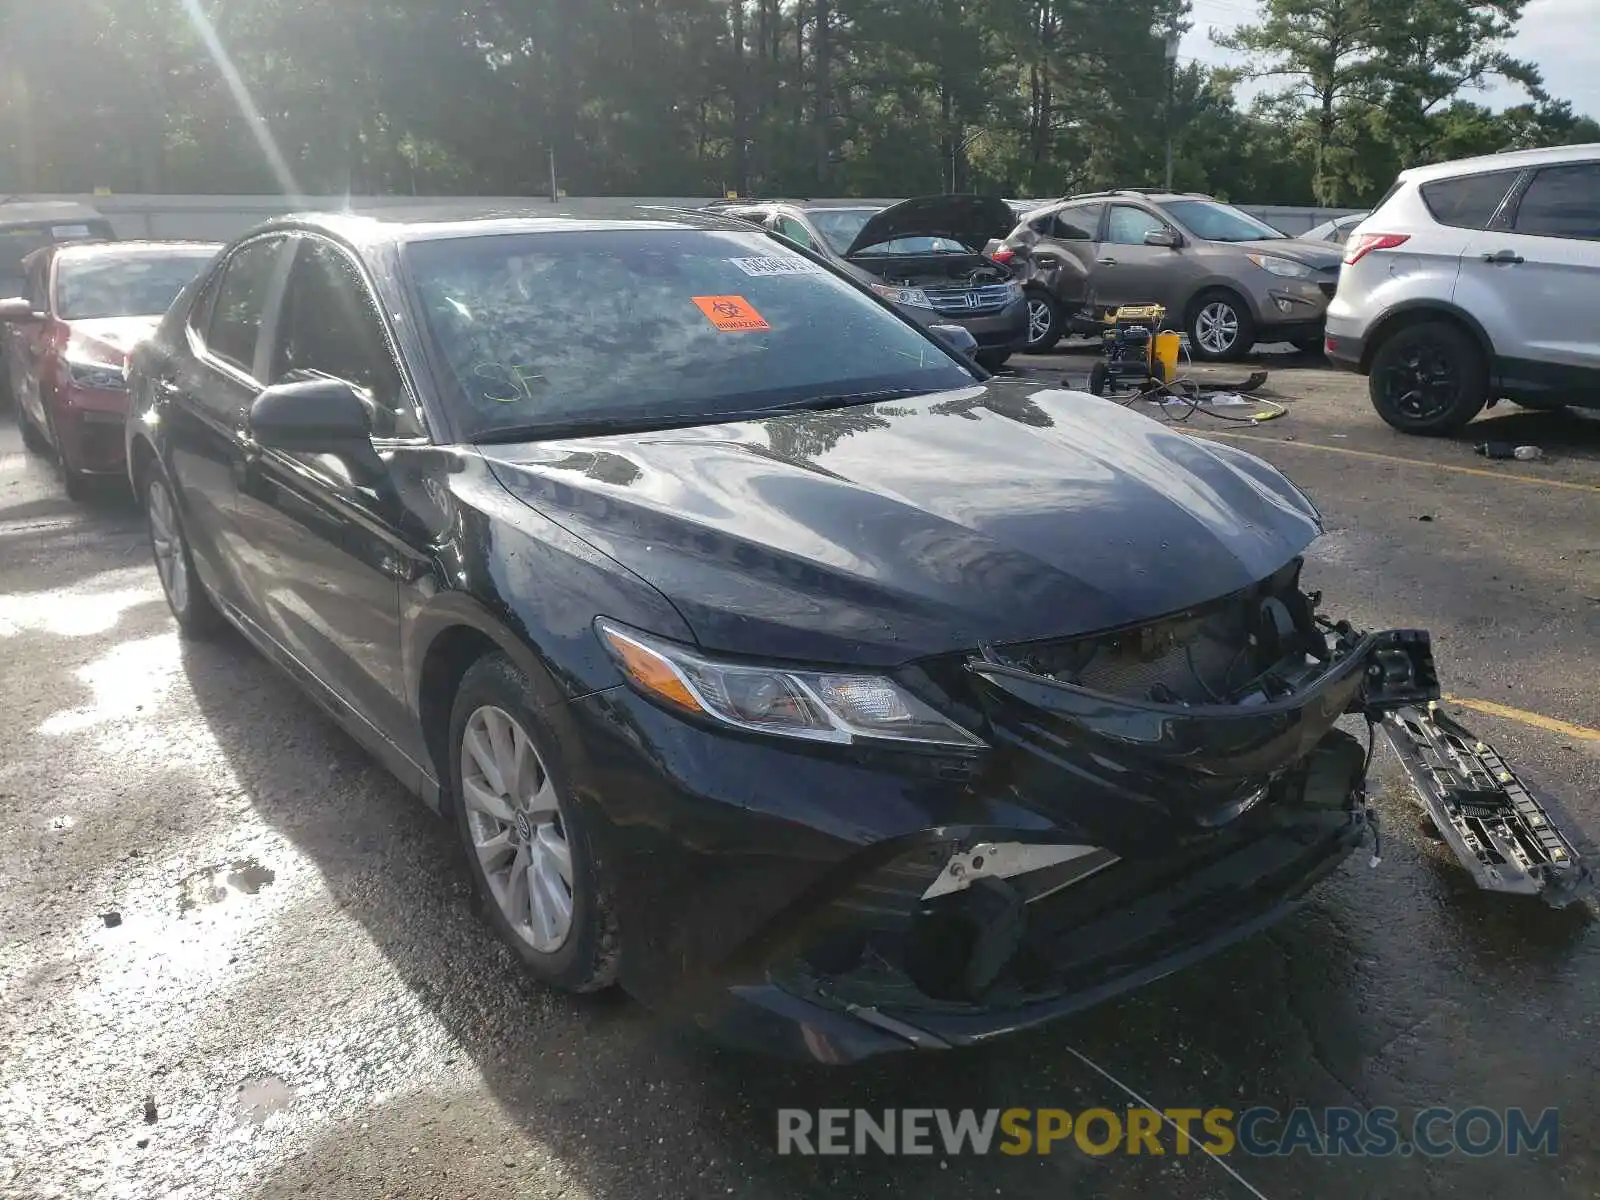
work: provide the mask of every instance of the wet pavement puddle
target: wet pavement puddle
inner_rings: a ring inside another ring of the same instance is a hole
[[[179,910],[180,916],[202,907],[220,904],[238,895],[255,895],[275,880],[275,872],[263,866],[254,859],[241,859],[231,864],[198,871],[187,876],[179,883]]]
[[[261,1125],[273,1114],[287,1109],[294,1101],[296,1088],[276,1076],[266,1075],[252,1078],[240,1084],[235,1103],[237,1114],[236,1125]]]

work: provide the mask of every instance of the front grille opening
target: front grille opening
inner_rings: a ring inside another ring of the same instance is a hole
[[[1139,626],[1089,637],[1032,643],[994,648],[1000,662],[1099,693],[1169,704],[1231,704],[1248,692],[1264,690],[1271,695],[1273,671],[1286,667],[1302,668],[1308,658],[1327,659],[1326,641],[1316,627],[1312,600],[1298,590],[1298,563],[1264,583],[1205,606]]]

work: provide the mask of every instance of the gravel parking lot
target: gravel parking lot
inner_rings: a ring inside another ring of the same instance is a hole
[[[1352,859],[1295,918],[1232,950],[1074,1020],[978,1052],[894,1059],[847,1071],[793,1068],[714,1049],[618,996],[566,999],[528,982],[475,917],[450,833],[238,639],[182,645],[163,603],[136,511],[113,495],[73,506],[4,416],[0,430],[0,860],[0,1196],[261,1197],[963,1197],[1590,1197],[1598,1195],[1600,938],[1590,904],[1559,911],[1482,894],[1414,818],[1394,763],[1379,753],[1382,864]],[[1269,389],[1289,415],[1254,428],[1192,417],[1196,435],[1228,438],[1286,469],[1322,507],[1330,532],[1314,547],[1311,583],[1357,624],[1430,627],[1447,690],[1467,720],[1600,831],[1600,421],[1497,407],[1452,441],[1400,438],[1372,414],[1362,382],[1298,359],[1270,357]],[[1052,1157],[802,1158],[775,1155],[778,1108],[1127,1106],[1117,1080],[1158,1107],[1337,1105],[1560,1108],[1556,1157],[1229,1158],[1245,1184],[1202,1155],[1092,1157],[1062,1145]],[[1017,371],[1081,381],[1090,360],[1068,353],[1015,360]],[[1487,462],[1471,448],[1486,439],[1541,445],[1543,462]]]

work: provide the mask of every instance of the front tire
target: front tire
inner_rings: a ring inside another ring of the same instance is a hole
[[[90,478],[72,465],[60,438],[52,427],[52,440],[54,444],[55,463],[57,475],[68,498],[73,501],[80,503],[88,499],[91,485]]]
[[[980,351],[976,354],[975,359],[979,366],[992,373],[1004,366],[1011,357],[1011,351]]]
[[[222,618],[212,603],[196,573],[174,496],[163,477],[152,468],[145,483],[145,500],[152,552],[168,605],[184,636],[193,639],[206,638],[216,633],[222,626]]]
[[[1254,347],[1256,335],[1254,320],[1247,304],[1232,292],[1214,291],[1200,295],[1191,305],[1186,324],[1186,332],[1193,358],[1199,361],[1238,361]]]
[[[1487,400],[1487,375],[1482,352],[1471,337],[1455,325],[1432,320],[1404,327],[1379,344],[1369,368],[1369,394],[1374,408],[1385,422],[1401,432],[1426,436],[1441,436],[1459,431],[1483,409]]]
[[[591,819],[566,785],[548,729],[529,702],[530,685],[520,670],[502,655],[492,654],[478,661],[465,674],[453,707],[449,737],[451,784],[456,822],[485,914],[498,935],[541,981],[570,992],[594,992],[614,983],[621,951],[608,882],[591,833]]]
[[[1064,313],[1058,301],[1047,292],[1039,288],[1031,288],[1026,293],[1028,309],[1028,329],[1026,349],[1027,353],[1045,353],[1053,349],[1063,336],[1064,328]]]

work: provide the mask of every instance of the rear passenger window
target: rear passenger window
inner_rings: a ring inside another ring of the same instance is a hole
[[[282,243],[281,237],[251,242],[233,254],[225,266],[210,321],[205,345],[211,354],[247,372],[252,369],[264,308]]]
[[[1485,229],[1518,176],[1519,171],[1507,170],[1434,181],[1420,186],[1420,194],[1430,213],[1440,224],[1469,229]]]
[[[1520,201],[1514,227],[1516,232],[1551,237],[1600,241],[1600,164],[1590,163],[1545,168],[1538,171]]]
[[[1054,216],[1053,236],[1059,239],[1092,241],[1096,238],[1102,206],[1093,205],[1059,210]]]

